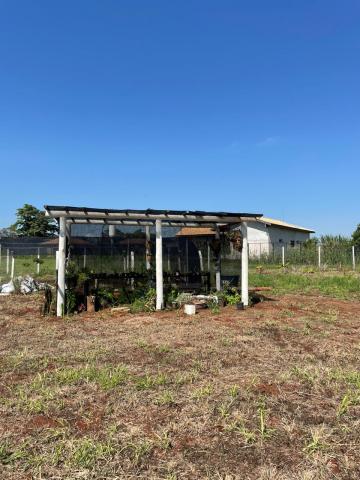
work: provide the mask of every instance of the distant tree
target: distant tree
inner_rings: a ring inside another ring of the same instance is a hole
[[[17,236],[16,232],[14,231],[10,228],[0,228],[0,237],[13,237]]]
[[[33,206],[28,204],[23,204],[25,205],[17,210],[17,221],[10,227],[18,236],[32,236],[45,237],[52,236],[58,232],[58,228],[54,220],[45,216],[45,212],[40,210]]]
[[[352,236],[353,244],[356,246],[360,247],[360,225],[359,223],[356,229],[353,233]]]

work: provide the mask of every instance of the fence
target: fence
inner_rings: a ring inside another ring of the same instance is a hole
[[[155,259],[154,236],[151,236],[150,246],[151,256],[147,260],[145,235],[138,231],[138,235],[126,238],[92,237],[72,238],[68,255],[68,259],[80,270],[98,273],[144,273]],[[268,265],[282,265],[307,266],[313,268],[359,269],[360,265],[360,248],[349,245],[300,245],[260,243],[249,243],[249,266]],[[9,243],[6,239],[0,239],[0,282],[19,276],[29,275],[49,280],[55,280],[57,240],[46,241],[46,246],[37,241],[32,243],[30,241]],[[211,239],[169,236],[163,239],[163,264],[165,273],[173,273],[208,272],[213,280],[215,273],[214,257],[211,247]],[[221,267],[223,276],[239,275],[241,254],[233,249],[231,243],[223,239],[221,250]]]
[[[320,244],[300,244],[296,245],[286,244],[269,244],[249,243],[249,263],[255,265],[264,264],[305,266],[323,268],[327,267],[340,269],[347,268],[355,269],[360,266],[360,247],[356,247],[352,245]]]

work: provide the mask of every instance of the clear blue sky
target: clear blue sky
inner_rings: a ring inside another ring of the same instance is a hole
[[[115,208],[143,208],[200,209],[259,212],[316,229],[318,233],[349,234],[360,221],[360,0],[216,0],[168,1],[126,0],[1,0],[0,5],[0,227],[14,222],[14,211],[26,202],[41,207],[46,203]]]

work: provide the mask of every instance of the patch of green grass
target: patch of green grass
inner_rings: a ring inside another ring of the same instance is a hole
[[[210,385],[206,385],[204,386],[194,390],[192,393],[192,398],[199,400],[208,397],[212,394],[213,390],[212,386]]]
[[[159,395],[156,400],[156,403],[159,405],[165,406],[166,405],[173,405],[175,402],[173,393],[167,390]]]
[[[276,271],[272,271],[271,273],[265,274],[254,272],[249,272],[249,282],[252,287],[259,286],[271,287],[273,290],[272,294],[301,293],[322,294],[339,298],[360,297],[360,277],[352,274],[320,274],[306,275],[299,273],[295,273]]]
[[[69,465],[81,468],[89,469],[94,466],[97,462],[110,460],[115,450],[113,445],[109,442],[102,442],[89,438],[83,438],[73,442],[68,460]]]
[[[149,375],[147,374],[143,376],[138,377],[134,379],[135,385],[138,390],[145,390],[153,388],[160,385],[165,385],[168,381],[168,380],[165,374],[161,373],[154,376]]]
[[[32,384],[32,388],[35,389],[42,386],[51,384],[61,386],[70,385],[74,385],[82,383],[95,383],[105,390],[110,390],[125,382],[128,378],[128,371],[127,367],[120,365],[114,366],[110,365],[102,366],[87,365],[82,367],[63,367],[52,372],[48,372],[44,374],[39,374]]]

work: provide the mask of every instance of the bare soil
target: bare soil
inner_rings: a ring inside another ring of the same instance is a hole
[[[41,295],[0,297],[0,479],[222,479],[226,480],[247,479],[360,479],[360,302],[312,296],[286,295],[265,301],[245,311],[238,311],[233,307],[222,308],[218,314],[204,309],[191,318],[175,311],[136,315],[113,313],[109,310],[61,319],[39,316]]]

